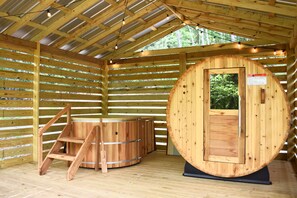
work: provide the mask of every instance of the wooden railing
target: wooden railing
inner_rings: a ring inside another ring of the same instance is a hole
[[[43,161],[43,133],[47,131],[54,123],[66,113],[67,113],[67,125],[70,125],[71,123],[71,105],[69,104],[55,116],[43,127],[38,130],[38,169],[40,168]]]

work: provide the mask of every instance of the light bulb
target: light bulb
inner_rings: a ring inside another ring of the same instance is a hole
[[[195,28],[196,28],[197,31],[199,28],[199,24],[197,24]]]
[[[241,42],[238,42],[237,46],[240,50],[241,46]]]
[[[116,43],[115,47],[116,51],[118,49],[118,45]]]
[[[257,48],[255,47],[253,47],[252,52],[255,53],[257,52]]]
[[[181,22],[183,23],[181,24],[185,26],[187,24],[185,22]]]
[[[47,11],[47,17],[50,18],[52,17],[52,13],[51,15],[49,8]]]
[[[109,62],[112,64],[113,62],[111,58]]]
[[[169,20],[169,15],[167,14],[166,20]]]
[[[276,55],[277,53],[277,51],[275,49],[273,54]]]
[[[123,19],[122,24],[125,25],[126,23],[125,24],[125,19]]]

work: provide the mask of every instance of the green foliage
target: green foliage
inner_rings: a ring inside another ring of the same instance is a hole
[[[218,74],[214,75],[210,75],[210,103],[211,104],[210,108],[213,109],[238,109],[238,75],[236,74]]]
[[[241,41],[246,41],[249,39],[225,33],[224,33],[206,29],[202,28],[197,29],[187,25],[187,26],[184,27],[166,36],[161,39],[146,46],[139,50],[152,50],[163,49],[183,47],[196,46],[207,45],[219,43],[225,43]]]

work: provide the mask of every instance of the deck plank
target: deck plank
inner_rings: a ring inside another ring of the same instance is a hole
[[[167,156],[162,152],[153,152],[143,159],[140,164],[125,168],[110,169],[108,174],[103,174],[92,169],[87,169],[83,168],[79,169],[74,180],[68,182],[65,177],[67,170],[66,163],[62,162],[55,163],[49,170],[46,175],[39,176],[36,169],[36,165],[30,163],[0,170],[0,197],[92,197],[155,197],[216,197],[237,197],[256,198],[261,197],[292,198],[297,197],[297,177],[290,163],[286,161],[281,161],[275,160],[269,166],[272,183],[272,185],[261,185],[201,179],[186,177],[182,177],[184,161],[180,156]]]

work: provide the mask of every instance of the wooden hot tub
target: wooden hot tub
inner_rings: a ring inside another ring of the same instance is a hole
[[[128,117],[122,118],[119,117],[115,118],[105,117],[100,118],[72,118],[73,122],[73,137],[81,138],[85,138],[90,131],[91,131],[93,127],[98,125],[102,128],[103,134],[104,147],[106,151],[106,159],[108,168],[124,167],[136,164],[140,162],[141,158],[154,149],[154,133],[153,120],[149,118]],[[92,144],[87,155],[83,161],[81,167],[91,168],[95,168],[95,158],[96,160],[95,152],[97,148],[95,138]],[[68,153],[72,154],[76,154],[80,146],[76,144],[70,144]],[[101,162],[99,162],[99,167],[101,167]],[[102,127],[100,122],[102,118]]]

